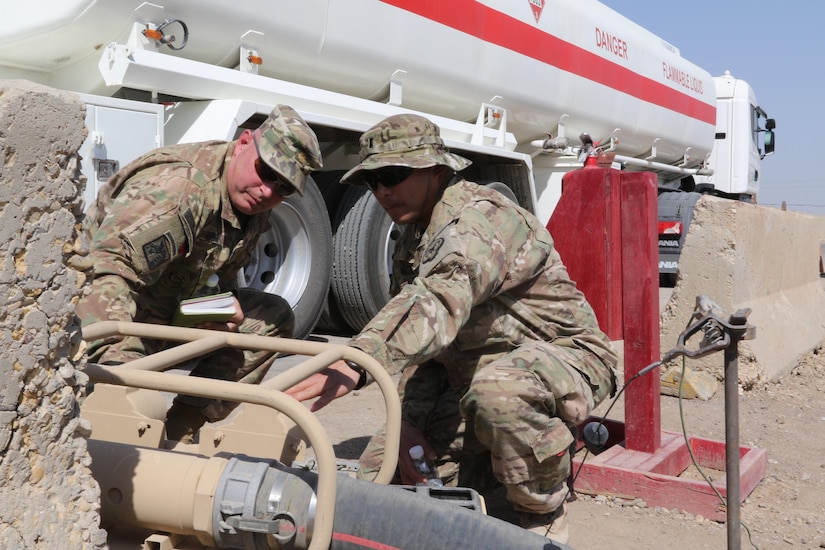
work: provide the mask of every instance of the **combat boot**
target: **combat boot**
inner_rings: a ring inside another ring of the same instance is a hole
[[[522,512],[520,524],[523,528],[560,544],[567,544],[569,539],[569,531],[566,502],[563,502],[562,505],[552,512],[544,514],[537,514]]]
[[[182,403],[174,402],[168,411],[165,423],[166,433],[166,439],[174,441],[178,441],[185,444],[191,444],[195,442],[195,436],[206,421],[208,420],[200,411],[193,407]]]

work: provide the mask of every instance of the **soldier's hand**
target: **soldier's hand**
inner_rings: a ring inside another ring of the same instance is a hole
[[[361,374],[347,366],[345,362],[338,361],[326,369],[309,377],[284,392],[299,401],[303,401],[318,398],[310,407],[310,411],[316,411],[322,408],[338,397],[345,395],[354,389]]]
[[[211,330],[231,332],[238,332],[240,324],[242,323],[245,317],[241,306],[237,296],[234,299],[234,306],[236,313],[228,320],[224,322],[208,322],[197,325],[196,328]]]
[[[427,440],[422,430],[407,421],[402,421],[401,427],[399,457],[398,464],[400,472],[402,483],[409,485],[415,485],[426,480],[415,467],[412,459],[409,454],[409,449],[416,445],[421,445],[424,450],[424,456],[434,461],[438,457]]]

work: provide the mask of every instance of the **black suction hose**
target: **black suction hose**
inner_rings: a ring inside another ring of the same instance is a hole
[[[519,550],[535,549],[548,550],[570,550],[569,547],[555,543],[541,536],[504,521],[444,500],[440,500],[398,487],[371,483],[339,475],[331,550],[393,549],[414,550],[458,550],[462,549]]]

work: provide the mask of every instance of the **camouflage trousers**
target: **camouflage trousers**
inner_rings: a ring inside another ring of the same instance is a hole
[[[223,348],[188,363],[183,368],[191,367],[190,376],[257,384],[263,380],[278,354],[266,351]],[[281,297],[258,290],[246,288],[237,291],[238,300],[244,313],[244,319],[238,328],[241,334],[282,337],[291,337],[294,325],[294,315],[288,303]],[[237,407],[237,403],[227,401],[184,395],[177,395],[174,401],[198,409],[211,423],[224,419]]]
[[[485,494],[499,483],[505,487],[508,499],[516,510],[540,514],[551,512],[562,504],[567,495],[566,481],[571,467],[569,448],[575,440],[570,428],[583,421],[596,405],[616,388],[613,370],[588,351],[536,341],[504,354],[475,371],[468,388],[457,390],[449,386],[446,368],[433,361],[405,370],[399,384],[403,419],[421,428],[437,455],[437,469],[446,485],[471,487]],[[383,431],[373,436],[359,461],[361,479],[374,479],[382,463],[385,435]]]

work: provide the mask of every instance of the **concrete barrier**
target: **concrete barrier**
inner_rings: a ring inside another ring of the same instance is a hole
[[[77,222],[82,212],[78,151],[86,135],[83,104],[76,95],[24,81],[0,80],[0,277],[0,349],[4,350],[0,368],[0,493],[0,549],[64,548],[92,550],[107,548],[107,532],[100,528],[99,487],[91,474],[86,442],[92,427],[77,415],[78,403],[85,394],[88,378],[80,368],[82,344],[79,324],[73,310],[87,279],[89,266]]]
[[[680,261],[677,283],[661,315],[661,349],[663,353],[673,348],[691,316],[697,295],[704,294],[712,298],[727,316],[739,308],[751,308],[749,323],[756,327],[756,339],[740,342],[740,384],[747,388],[766,381],[779,379],[794,367],[799,356],[813,349],[825,339],[825,286],[820,274],[821,245],[825,238],[825,217],[785,211],[706,196],[698,201]],[[721,378],[724,362],[722,352],[697,360],[689,360],[690,367],[708,369]]]

